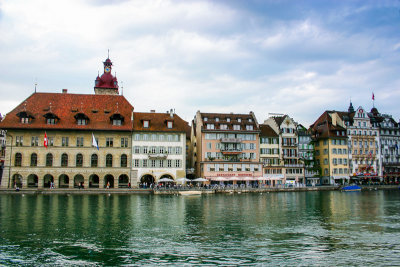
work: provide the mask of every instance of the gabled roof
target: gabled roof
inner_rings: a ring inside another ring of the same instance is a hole
[[[337,113],[341,118],[344,112],[332,111],[326,110],[310,127],[310,131],[315,137],[320,138],[327,138],[334,137],[343,138],[347,137],[347,133],[346,128],[343,127],[339,125],[333,125],[332,122],[332,114]],[[344,132],[345,135],[337,135],[337,131]]]
[[[5,116],[4,120],[0,124],[0,128],[5,129],[57,129],[90,130],[97,130],[130,131],[132,126],[131,119],[131,114],[133,110],[133,106],[126,100],[124,96],[116,95],[73,94],[65,93],[34,93],[25,100]],[[119,126],[111,124],[110,116],[117,113],[124,117],[124,124]],[[75,116],[80,112],[89,118],[89,123],[86,125],[77,125]],[[59,119],[56,124],[52,125],[46,124],[46,120],[43,116],[49,113],[55,114]],[[18,115],[22,112],[30,113],[34,118],[28,123],[22,123]]]
[[[272,118],[276,123],[278,126],[279,128],[283,122],[287,116],[288,115],[284,115],[282,116],[273,116]]]
[[[186,134],[188,130],[190,133],[190,127],[186,121],[181,118],[176,114],[171,115],[170,113],[140,112],[134,112],[133,131],[142,131],[147,132],[151,131],[158,132],[182,132]],[[149,127],[147,128],[143,127],[143,121],[149,121]],[[167,127],[167,121],[172,121],[173,123],[172,129]]]
[[[274,131],[269,125],[261,124],[260,125],[260,129],[261,131],[260,136],[263,137],[277,137],[280,135]]]

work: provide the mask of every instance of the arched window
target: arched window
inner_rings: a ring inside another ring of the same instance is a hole
[[[31,159],[30,166],[37,166],[37,155],[36,153],[32,153],[31,155]]]
[[[49,152],[46,156],[46,166],[49,167],[53,165],[53,155],[50,153]]]
[[[122,154],[120,160],[121,160],[120,165],[121,163],[121,167],[127,167],[127,156],[126,154]]]
[[[81,155],[80,153],[76,155],[76,167],[82,167],[83,163],[83,158],[82,153]]]
[[[112,155],[111,154],[107,154],[106,157],[106,167],[112,167]]]
[[[20,153],[16,153],[15,156],[15,166],[21,166],[22,162],[22,154]]]
[[[61,157],[61,166],[63,167],[67,167],[68,165],[68,155],[65,153],[63,153]]]
[[[98,165],[98,158],[97,154],[92,154],[91,157],[91,167],[97,167]]]

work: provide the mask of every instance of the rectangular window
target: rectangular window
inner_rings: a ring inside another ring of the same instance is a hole
[[[241,129],[240,125],[233,125],[233,130],[241,130]]]
[[[148,167],[147,161],[149,161],[147,159],[143,159],[143,167],[146,168]]]
[[[176,147],[175,150],[175,154],[181,154],[182,152],[182,151],[181,147]]]
[[[167,167],[170,168],[172,167],[172,160],[167,160]]]
[[[139,146],[135,146],[134,149],[134,154],[139,154],[140,152],[140,147]]]
[[[23,146],[23,136],[16,136],[16,146]]]
[[[181,164],[181,160],[175,160],[175,168],[180,168]]]
[[[113,147],[113,138],[106,138],[106,147]]]
[[[159,163],[159,167],[162,168],[163,168],[165,164],[164,165],[164,160],[160,160]]]
[[[143,154],[148,154],[148,148],[149,147],[145,146],[143,148]]]
[[[38,146],[39,142],[39,137],[35,136],[32,136],[31,141],[31,146]]]
[[[54,137],[48,137],[48,146],[54,146]]]
[[[138,168],[139,166],[139,159],[135,159],[134,162],[134,167]]]
[[[208,141],[207,145],[207,149],[212,149],[212,143],[209,143]]]
[[[153,168],[156,167],[156,160],[150,160],[151,164],[152,169]]]
[[[77,137],[77,139],[76,146],[79,147],[83,147],[83,137]]]
[[[221,130],[227,130],[228,128],[229,127],[225,124],[221,124],[220,127]]]
[[[145,128],[149,128],[149,121],[145,120],[144,122],[143,120],[143,127]]]
[[[121,138],[121,147],[128,147],[128,138]]]
[[[207,129],[214,129],[214,124],[207,124]]]
[[[167,124],[167,128],[171,129],[173,126],[173,122],[172,121],[168,121]]]
[[[64,147],[68,147],[69,145],[69,137],[62,137],[62,146]]]

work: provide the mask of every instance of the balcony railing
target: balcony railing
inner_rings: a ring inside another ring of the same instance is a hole
[[[167,153],[148,153],[148,158],[153,159],[166,159],[168,155]]]
[[[288,167],[302,167],[300,168],[304,167],[304,164],[286,164],[283,166]]]
[[[282,146],[289,147],[296,147],[299,145],[296,143],[283,143]]]
[[[222,148],[220,149],[221,153],[226,154],[239,154],[243,151],[242,150],[241,148]]]
[[[222,143],[241,143],[242,141],[242,139],[240,138],[221,138],[220,141]]]

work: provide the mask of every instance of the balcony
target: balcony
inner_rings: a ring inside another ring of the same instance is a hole
[[[166,159],[168,154],[166,153],[148,153],[148,158],[151,159]]]
[[[283,166],[288,167],[294,167],[303,168],[304,166],[304,164],[286,164]]]
[[[287,147],[296,147],[299,145],[296,143],[283,143],[282,146]]]
[[[220,141],[222,143],[241,143],[242,141],[242,139],[240,138],[221,138]]]
[[[284,160],[285,159],[298,158],[298,156],[296,155],[283,155]]]
[[[234,155],[241,154],[242,150],[241,148],[221,148],[220,150],[222,154],[227,155]]]

